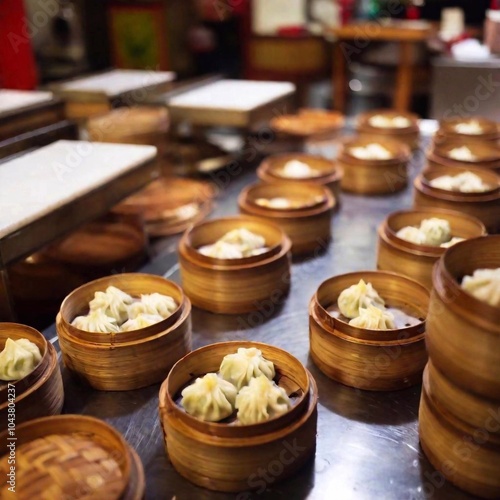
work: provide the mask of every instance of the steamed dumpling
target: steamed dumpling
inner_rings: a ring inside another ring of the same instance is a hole
[[[474,272],[472,276],[464,276],[462,283],[462,288],[478,299],[494,307],[500,307],[500,268],[494,269],[479,269]]]
[[[291,407],[291,402],[285,390],[264,375],[251,379],[248,386],[243,387],[239,392],[236,398],[236,407],[238,411],[238,419],[241,424],[248,425],[266,421],[274,417],[284,413]]]
[[[283,177],[295,179],[305,179],[311,177],[319,176],[319,172],[315,169],[311,168],[308,164],[298,160],[289,160],[284,166],[281,172],[281,176]]]
[[[385,160],[393,158],[393,156],[391,152],[379,144],[374,143],[364,146],[354,147],[350,148],[350,154],[356,158],[364,160]]]
[[[237,390],[235,386],[214,373],[210,373],[202,377],[196,379],[194,383],[185,388],[182,392],[182,396],[181,405],[187,413],[202,420],[207,421],[216,422],[228,417],[233,413],[237,394]]]
[[[226,259],[236,259],[253,256],[267,251],[265,237],[254,233],[245,228],[239,228],[231,231],[222,236],[218,241],[211,245],[202,246],[197,250],[202,254],[213,258]]]
[[[282,210],[291,208],[292,204],[290,200],[286,198],[280,197],[276,197],[271,199],[263,198],[259,198],[255,200],[256,204],[267,208],[278,209]]]
[[[465,240],[464,238],[458,237],[453,237],[451,240],[445,243],[443,243],[439,246],[442,248],[449,248],[460,242]]]
[[[448,154],[449,158],[459,161],[471,162],[476,160],[477,158],[467,146],[463,146],[451,149]]]
[[[97,291],[94,295],[94,299],[90,301],[89,305],[90,311],[94,311],[100,309],[108,316],[113,317],[119,324],[127,320],[127,311],[128,307],[134,300],[131,296],[119,289],[113,286],[109,286],[105,292]]]
[[[0,380],[5,381],[13,381],[21,379],[31,373],[41,360],[42,356],[40,350],[37,345],[27,339],[21,339],[14,341],[8,337],[4,348],[0,354]]]
[[[141,299],[140,303],[144,308],[144,313],[151,315],[159,315],[164,319],[170,316],[175,311],[178,306],[176,302],[172,297],[160,294],[161,293],[153,293],[151,294],[147,294],[141,295]],[[133,319],[134,316],[131,316],[131,311],[133,312],[134,303],[129,309],[129,317]]]
[[[364,280],[360,280],[358,284],[353,285],[341,292],[338,298],[338,307],[343,316],[350,318],[354,318],[358,317],[362,308],[366,308],[370,305],[383,309],[385,307],[385,303],[378,293],[373,287],[371,283],[365,283]]]
[[[88,315],[84,316],[79,316],[74,319],[71,324],[78,329],[95,333],[119,333],[119,327],[116,318],[107,315],[104,309],[96,309],[90,311]]]
[[[483,129],[480,123],[476,120],[471,120],[467,122],[462,122],[455,125],[455,131],[460,134],[469,135],[479,135],[483,133]]]
[[[360,316],[350,320],[349,325],[361,328],[373,330],[384,330],[395,329],[394,317],[393,314],[386,310],[382,310],[371,305],[366,308],[360,309]]]
[[[447,175],[436,178],[430,181],[430,185],[435,188],[451,191],[457,191],[465,193],[476,193],[485,192],[491,189],[489,185],[483,182],[483,180],[477,175],[472,172],[467,171],[454,176]]]
[[[263,357],[261,351],[256,348],[239,348],[236,353],[225,356],[221,364],[219,373],[223,379],[233,384],[239,390],[244,386],[248,385],[251,379],[262,375],[271,380],[274,378],[275,374],[274,364]]]
[[[396,234],[397,237],[404,240],[414,244],[421,245],[426,244],[427,239],[425,234],[419,228],[411,226],[407,226],[400,229]]]
[[[407,117],[403,116],[395,116],[393,117],[385,115],[375,115],[369,118],[369,124],[374,127],[379,128],[405,128],[411,126],[411,121]]]
[[[164,317],[160,315],[155,314],[151,314],[139,313],[134,319],[130,319],[124,323],[121,327],[121,331],[131,331],[140,329],[145,328],[163,321]]]
[[[432,218],[421,221],[420,230],[425,234],[426,238],[426,245],[432,245],[437,246],[447,242],[451,239],[451,229],[450,224],[447,220],[443,219],[436,218]]]

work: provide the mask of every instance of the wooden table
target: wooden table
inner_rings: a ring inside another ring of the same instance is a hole
[[[425,43],[435,31],[432,25],[397,22],[386,24],[379,22],[371,22],[367,23],[355,23],[332,29],[327,29],[325,36],[334,36],[337,42],[334,49],[333,88],[333,104],[335,109],[345,112],[347,97],[347,88],[349,56],[358,54],[373,41],[395,42],[400,44],[400,54],[397,73],[396,88],[394,94],[393,107],[400,111],[408,111],[411,103],[414,73],[414,66],[412,61],[413,49],[416,44]]]
[[[15,315],[9,288],[7,265],[29,255],[84,223],[106,213],[113,206],[157,177],[158,172],[155,160],[157,152],[155,147],[117,144],[92,143],[81,141],[58,141],[47,146],[0,164],[0,321],[13,320]]]

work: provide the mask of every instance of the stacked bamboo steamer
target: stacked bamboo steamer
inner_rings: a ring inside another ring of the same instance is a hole
[[[427,347],[429,355],[429,362],[424,373],[423,388],[419,413],[421,445],[429,460],[442,475],[457,486],[473,494],[486,498],[500,498],[500,413],[500,308],[479,300],[461,288],[462,278],[480,268],[493,269],[500,267],[500,236],[488,236],[462,242],[449,249],[436,264],[433,275],[433,288],[427,320]]]

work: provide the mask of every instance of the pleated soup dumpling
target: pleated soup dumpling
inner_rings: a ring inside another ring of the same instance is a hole
[[[195,382],[185,388],[182,392],[181,405],[187,413],[204,421],[216,422],[224,419],[230,416],[234,410],[237,393],[238,392],[235,386],[214,373],[209,373],[204,376],[196,379]]]
[[[397,237],[408,242],[419,245],[425,245],[427,240],[425,233],[416,227],[411,226],[407,226],[400,229],[396,234]]]
[[[109,286],[105,292],[97,291],[94,295],[94,299],[90,301],[89,306],[91,312],[100,309],[107,315],[115,319],[118,324],[120,324],[127,320],[128,316],[128,306],[133,303],[134,299],[129,295],[121,290],[113,286]]]
[[[366,308],[371,305],[383,309],[385,308],[385,303],[378,293],[373,287],[371,283],[365,283],[365,281],[361,279],[358,284],[353,285],[342,291],[338,298],[338,306],[342,315],[348,318],[355,318],[359,316],[361,308]]]
[[[178,305],[172,297],[160,294],[161,293],[154,293],[150,294],[142,294],[140,300],[131,304],[127,309],[128,319],[135,319],[139,314],[156,316],[160,316],[161,320],[167,318],[177,309]]]
[[[356,318],[350,320],[349,325],[365,329],[376,330],[388,330],[396,328],[394,321],[394,315],[388,311],[380,309],[371,305],[366,308],[360,309],[360,315]]]
[[[140,329],[148,327],[163,321],[164,317],[156,314],[139,313],[135,318],[127,320],[120,328],[121,331],[131,331]]]
[[[41,352],[37,345],[27,339],[23,339],[13,340],[8,337],[4,348],[0,354],[0,380],[5,381],[13,381],[22,379],[34,370],[42,358]]]
[[[249,381],[249,384],[241,389],[236,398],[236,408],[238,411],[237,416],[240,423],[244,425],[250,425],[266,421],[276,416],[283,414],[291,408],[291,402],[285,390],[264,375],[260,375],[259,377],[253,378]]]
[[[244,256],[249,256],[256,250],[264,248],[266,243],[265,238],[262,236],[254,233],[245,228],[238,228],[240,229],[235,229],[225,234],[219,241],[222,241],[226,243],[232,244],[240,248]]]
[[[422,221],[420,225],[420,230],[425,234],[426,238],[426,244],[429,245],[438,246],[449,241],[451,238],[451,229],[450,225],[448,221],[444,219],[434,218],[430,218]]]
[[[256,348],[238,348],[237,353],[226,355],[223,359],[219,372],[222,378],[235,386],[239,390],[250,383],[251,379],[260,376],[264,376],[271,381],[275,376],[275,371],[274,364],[264,358],[261,351]]]
[[[116,318],[107,315],[104,309],[96,309],[90,311],[88,315],[76,317],[71,324],[78,329],[94,333],[119,333],[120,328],[117,322]]]
[[[475,271],[472,276],[465,276],[462,281],[461,287],[476,298],[494,307],[500,307],[500,268],[494,269],[479,269]]]

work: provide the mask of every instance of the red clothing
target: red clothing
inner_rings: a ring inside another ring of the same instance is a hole
[[[28,90],[34,89],[37,84],[37,77],[34,56],[31,44],[31,34],[36,32],[36,26],[32,26],[28,27],[23,2],[23,0],[0,0],[0,88],[6,88]]]

